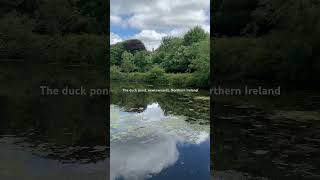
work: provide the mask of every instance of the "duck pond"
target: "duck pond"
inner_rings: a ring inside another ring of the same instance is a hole
[[[121,88],[156,88],[145,85],[125,85],[118,83],[112,83],[112,97],[86,96],[43,96],[39,87],[45,85],[54,88],[62,88],[66,86],[77,88],[84,84],[89,87],[104,87],[104,84],[95,84],[103,81],[103,72],[99,69],[83,67],[62,67],[58,65],[21,66],[17,65],[1,66],[0,78],[6,85],[0,90],[0,180],[41,180],[46,179],[51,180],[89,180],[128,179],[132,180],[155,179],[209,179],[210,160],[209,125],[209,92],[143,93],[123,93]],[[21,77],[26,81],[21,85]],[[111,97],[111,106],[108,102]]]
[[[210,123],[209,92],[203,91],[178,91],[181,93],[163,92],[149,92],[127,91],[127,89],[155,89],[156,87],[145,85],[111,83],[111,90],[110,123],[110,180],[142,180],[146,179],[155,180],[160,180],[181,179],[192,180],[197,179],[202,180],[206,180],[210,179]]]
[[[268,179],[295,180],[306,179],[311,180],[315,180],[320,178],[320,111],[320,97],[318,92],[303,90],[293,90],[289,88],[282,87],[281,96],[218,96],[212,97],[214,104],[212,117],[214,121],[211,131],[215,132],[211,140],[213,151],[212,159],[213,163],[213,170],[212,172],[214,179],[241,180],[264,180]]]
[[[109,114],[108,101],[108,97],[70,96],[63,96],[59,95],[51,96],[43,96],[39,87],[44,85],[59,89],[67,86],[76,88],[85,85],[92,88],[105,87],[106,82],[103,80],[104,71],[97,68],[87,67],[69,67],[58,65],[11,64],[1,64],[0,69],[0,80],[3,85],[0,90],[0,180],[7,180],[105,180],[109,180],[109,128],[107,123]]]

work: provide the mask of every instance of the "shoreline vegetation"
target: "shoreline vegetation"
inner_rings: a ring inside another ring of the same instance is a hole
[[[209,88],[210,64],[210,35],[204,31],[201,27],[197,26],[188,31],[183,37],[163,37],[160,47],[152,51],[147,51],[141,41],[137,40],[130,40],[118,43],[111,46],[110,55],[111,67],[110,71],[112,80],[132,82],[143,82],[162,85],[170,85],[184,87],[188,87]]]
[[[230,82],[252,82],[280,84],[283,86],[297,86],[297,88],[309,88],[313,89],[319,86],[320,55],[318,50],[320,39],[320,16],[318,12],[320,11],[320,5],[318,1],[308,0],[289,0],[285,1],[273,0],[240,0],[236,1],[230,0],[216,0],[215,2],[211,1],[212,7],[213,37],[211,40],[211,50],[214,51],[211,67],[213,74],[213,80],[215,84]]]
[[[6,1],[0,2],[0,21],[1,25],[0,30],[0,62],[10,64],[22,62],[32,64],[55,64],[78,65],[86,66],[87,65],[106,66],[108,42],[108,32],[106,19],[108,19],[106,8],[108,2],[100,0],[73,0],[69,1],[61,0],[15,0],[13,1]]]
[[[106,65],[110,61],[111,79],[116,80],[134,82],[152,82],[164,84],[173,84],[180,86],[208,88],[210,75],[215,84],[231,82],[252,82],[281,84],[289,87],[296,86],[314,89],[319,87],[318,71],[320,67],[320,55],[318,51],[320,30],[319,3],[311,0],[300,1],[292,0],[280,2],[276,0],[267,1],[263,0],[240,0],[236,2],[232,0],[217,0],[212,6],[211,18],[213,23],[213,30],[210,47],[209,35],[202,36],[200,32],[197,40],[192,38],[197,36],[190,33],[190,37],[169,37],[164,39],[161,46],[152,52],[136,48],[122,55],[121,43],[112,46],[109,60],[108,53],[109,45],[107,23],[108,15],[106,9],[106,1],[96,0],[74,0],[70,1],[58,0],[21,0],[17,1],[1,1],[0,16],[0,63],[5,64],[14,64],[23,62],[31,64],[61,64],[86,66],[93,65],[105,68],[107,73],[110,69]],[[210,48],[212,53],[211,58],[211,68],[209,68],[209,60]]]

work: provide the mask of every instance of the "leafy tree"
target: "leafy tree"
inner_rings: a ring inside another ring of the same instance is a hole
[[[177,73],[194,72],[194,66],[190,66],[191,62],[197,57],[200,52],[195,51],[193,45],[205,40],[209,41],[208,40],[209,34],[204,31],[201,27],[195,27],[186,33],[183,38],[175,37],[167,37],[163,39],[161,44],[159,48],[156,53],[156,57],[155,58],[158,63],[159,61],[161,65],[165,70],[167,72],[173,73]],[[163,60],[159,59],[159,55],[162,55],[161,59]],[[209,44],[207,49],[209,48]]]
[[[213,0],[215,1],[211,1],[212,9],[211,18],[213,23],[214,35],[217,36],[225,35],[230,36],[236,36],[240,35],[243,30],[246,26],[250,22],[252,18],[251,16],[252,12],[256,9],[258,1],[259,0]]]
[[[139,72],[144,72],[148,70],[149,70],[149,69],[151,65],[151,57],[148,53],[147,51],[139,51],[134,54],[133,61]]]
[[[120,79],[118,80],[122,79],[123,73],[121,73],[120,68],[118,66],[114,66],[114,65],[110,67],[110,74],[112,79],[118,79],[116,80]]]
[[[194,57],[190,65],[191,68],[195,70],[195,76],[197,80],[197,85],[200,87],[205,87],[209,84],[210,78],[210,40],[208,36],[207,38],[200,42],[196,43],[192,46]]]
[[[191,62],[192,58],[192,55],[191,50],[189,46],[180,46],[174,53],[168,54],[165,58],[164,63],[163,61],[162,66],[167,70],[165,71],[169,72],[178,73],[176,72],[184,73],[188,71],[189,71],[189,66]]]
[[[135,70],[135,66],[132,61],[133,61],[133,55],[129,52],[125,51],[124,53],[123,51],[122,58],[122,62],[121,67],[124,72],[133,72]]]
[[[194,43],[199,42],[207,37],[207,34],[201,27],[197,26],[187,32],[184,36],[183,40],[183,44],[187,46],[190,45],[192,45]]]
[[[95,33],[102,34],[100,33],[106,34],[110,32],[108,32],[107,23],[108,23],[107,20],[109,15],[107,9],[109,5],[109,1],[103,0],[75,0],[76,2],[77,7],[78,7],[81,14],[85,16],[88,16],[92,18],[91,22],[94,27],[92,28],[90,29],[94,30],[95,27]]]
[[[37,38],[32,32],[33,27],[34,23],[31,19],[25,16],[21,16],[16,13],[10,13],[0,19],[1,26],[0,27],[0,58],[7,59],[32,59],[34,58],[38,60],[40,53],[38,52],[41,46]]]
[[[116,44],[111,46],[110,51],[110,63],[111,65],[115,65],[120,66],[122,63],[122,55],[124,51],[123,45],[122,43],[118,43]]]
[[[163,38],[159,47],[157,50],[159,52],[166,52],[166,53],[175,51],[182,45],[183,41],[183,39],[178,37],[174,37],[168,36]]]
[[[158,51],[154,52],[151,56],[151,60],[152,64],[156,64],[160,65],[163,61],[165,57],[166,53],[162,51]]]
[[[164,74],[165,72],[160,66],[156,65],[157,66],[153,66],[153,68],[148,73],[147,77],[148,81],[156,83],[156,82],[160,82],[164,81]]]
[[[78,20],[80,16],[78,10],[74,7],[70,1],[60,0],[56,0],[52,1],[46,1],[45,3],[41,3],[39,11],[39,15],[38,20],[39,22],[36,28],[37,32],[53,34],[60,33],[67,33],[70,29]]]

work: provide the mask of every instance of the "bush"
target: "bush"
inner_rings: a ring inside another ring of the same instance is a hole
[[[84,34],[80,34],[82,35],[70,35],[61,37],[57,37],[60,39],[59,42],[59,46],[56,48],[58,57],[56,57],[60,62],[67,63],[78,63],[93,64],[97,65],[99,64],[101,65],[106,63],[107,55],[107,48],[106,43],[105,45],[106,40],[100,36],[96,35]]]
[[[191,76],[193,75],[189,73],[179,73],[173,74],[175,73],[169,73],[171,74],[166,74],[166,78],[168,82],[168,84],[172,85],[173,86],[182,87],[186,86],[186,79],[190,77]]]
[[[121,72],[119,67],[115,66],[111,66],[110,71],[110,76],[111,74],[110,78],[114,80],[120,80],[124,79],[124,74]]]
[[[139,72],[135,72],[133,73],[128,73],[127,76],[128,81],[137,82],[142,82],[146,81],[147,77],[147,75],[148,74]]]
[[[20,16],[15,13],[13,13],[5,16],[0,19],[1,26],[0,27],[0,58],[5,59],[32,59],[39,55],[37,47],[38,49],[36,38],[32,33],[32,27],[34,22],[30,19],[25,16]]]
[[[165,82],[165,78],[164,76],[165,72],[161,67],[156,65],[157,66],[155,66],[150,70],[151,71],[147,73],[146,81],[156,83],[163,83]]]
[[[100,65],[105,65],[108,56],[107,51],[106,38],[100,35],[82,34],[70,34],[62,36],[57,34],[53,35],[47,35],[34,33],[34,20],[16,13],[12,13],[0,18],[0,22],[2,25],[0,28],[0,59],[19,59],[27,61],[44,63],[48,62],[71,63],[80,63]]]

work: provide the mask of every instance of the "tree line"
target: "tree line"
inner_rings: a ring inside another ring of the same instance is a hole
[[[320,55],[318,50],[320,39],[320,1],[310,0],[240,0],[236,1],[230,0],[218,0],[211,4],[213,9],[212,17],[214,26],[213,28],[212,50],[214,53],[213,60],[214,78],[216,81],[223,80],[262,80],[266,82],[280,82],[288,84],[296,84],[297,82],[305,84],[312,84],[309,82],[319,82],[318,70],[320,69]]]
[[[198,26],[191,29],[181,37],[173,37],[169,36],[163,38],[159,47],[152,52],[144,50],[133,52],[131,52],[125,48],[125,42],[118,43],[112,46],[110,51],[111,73],[111,78],[114,79],[120,78],[137,81],[145,81],[161,83],[171,83],[179,85],[192,86],[208,87],[209,83],[210,67],[210,35]]]
[[[46,63],[51,62],[66,63],[105,64],[107,56],[107,38],[108,28],[107,24],[108,14],[108,2],[103,0],[2,0],[0,3],[0,60],[5,61],[11,61],[20,60],[26,62]]]

